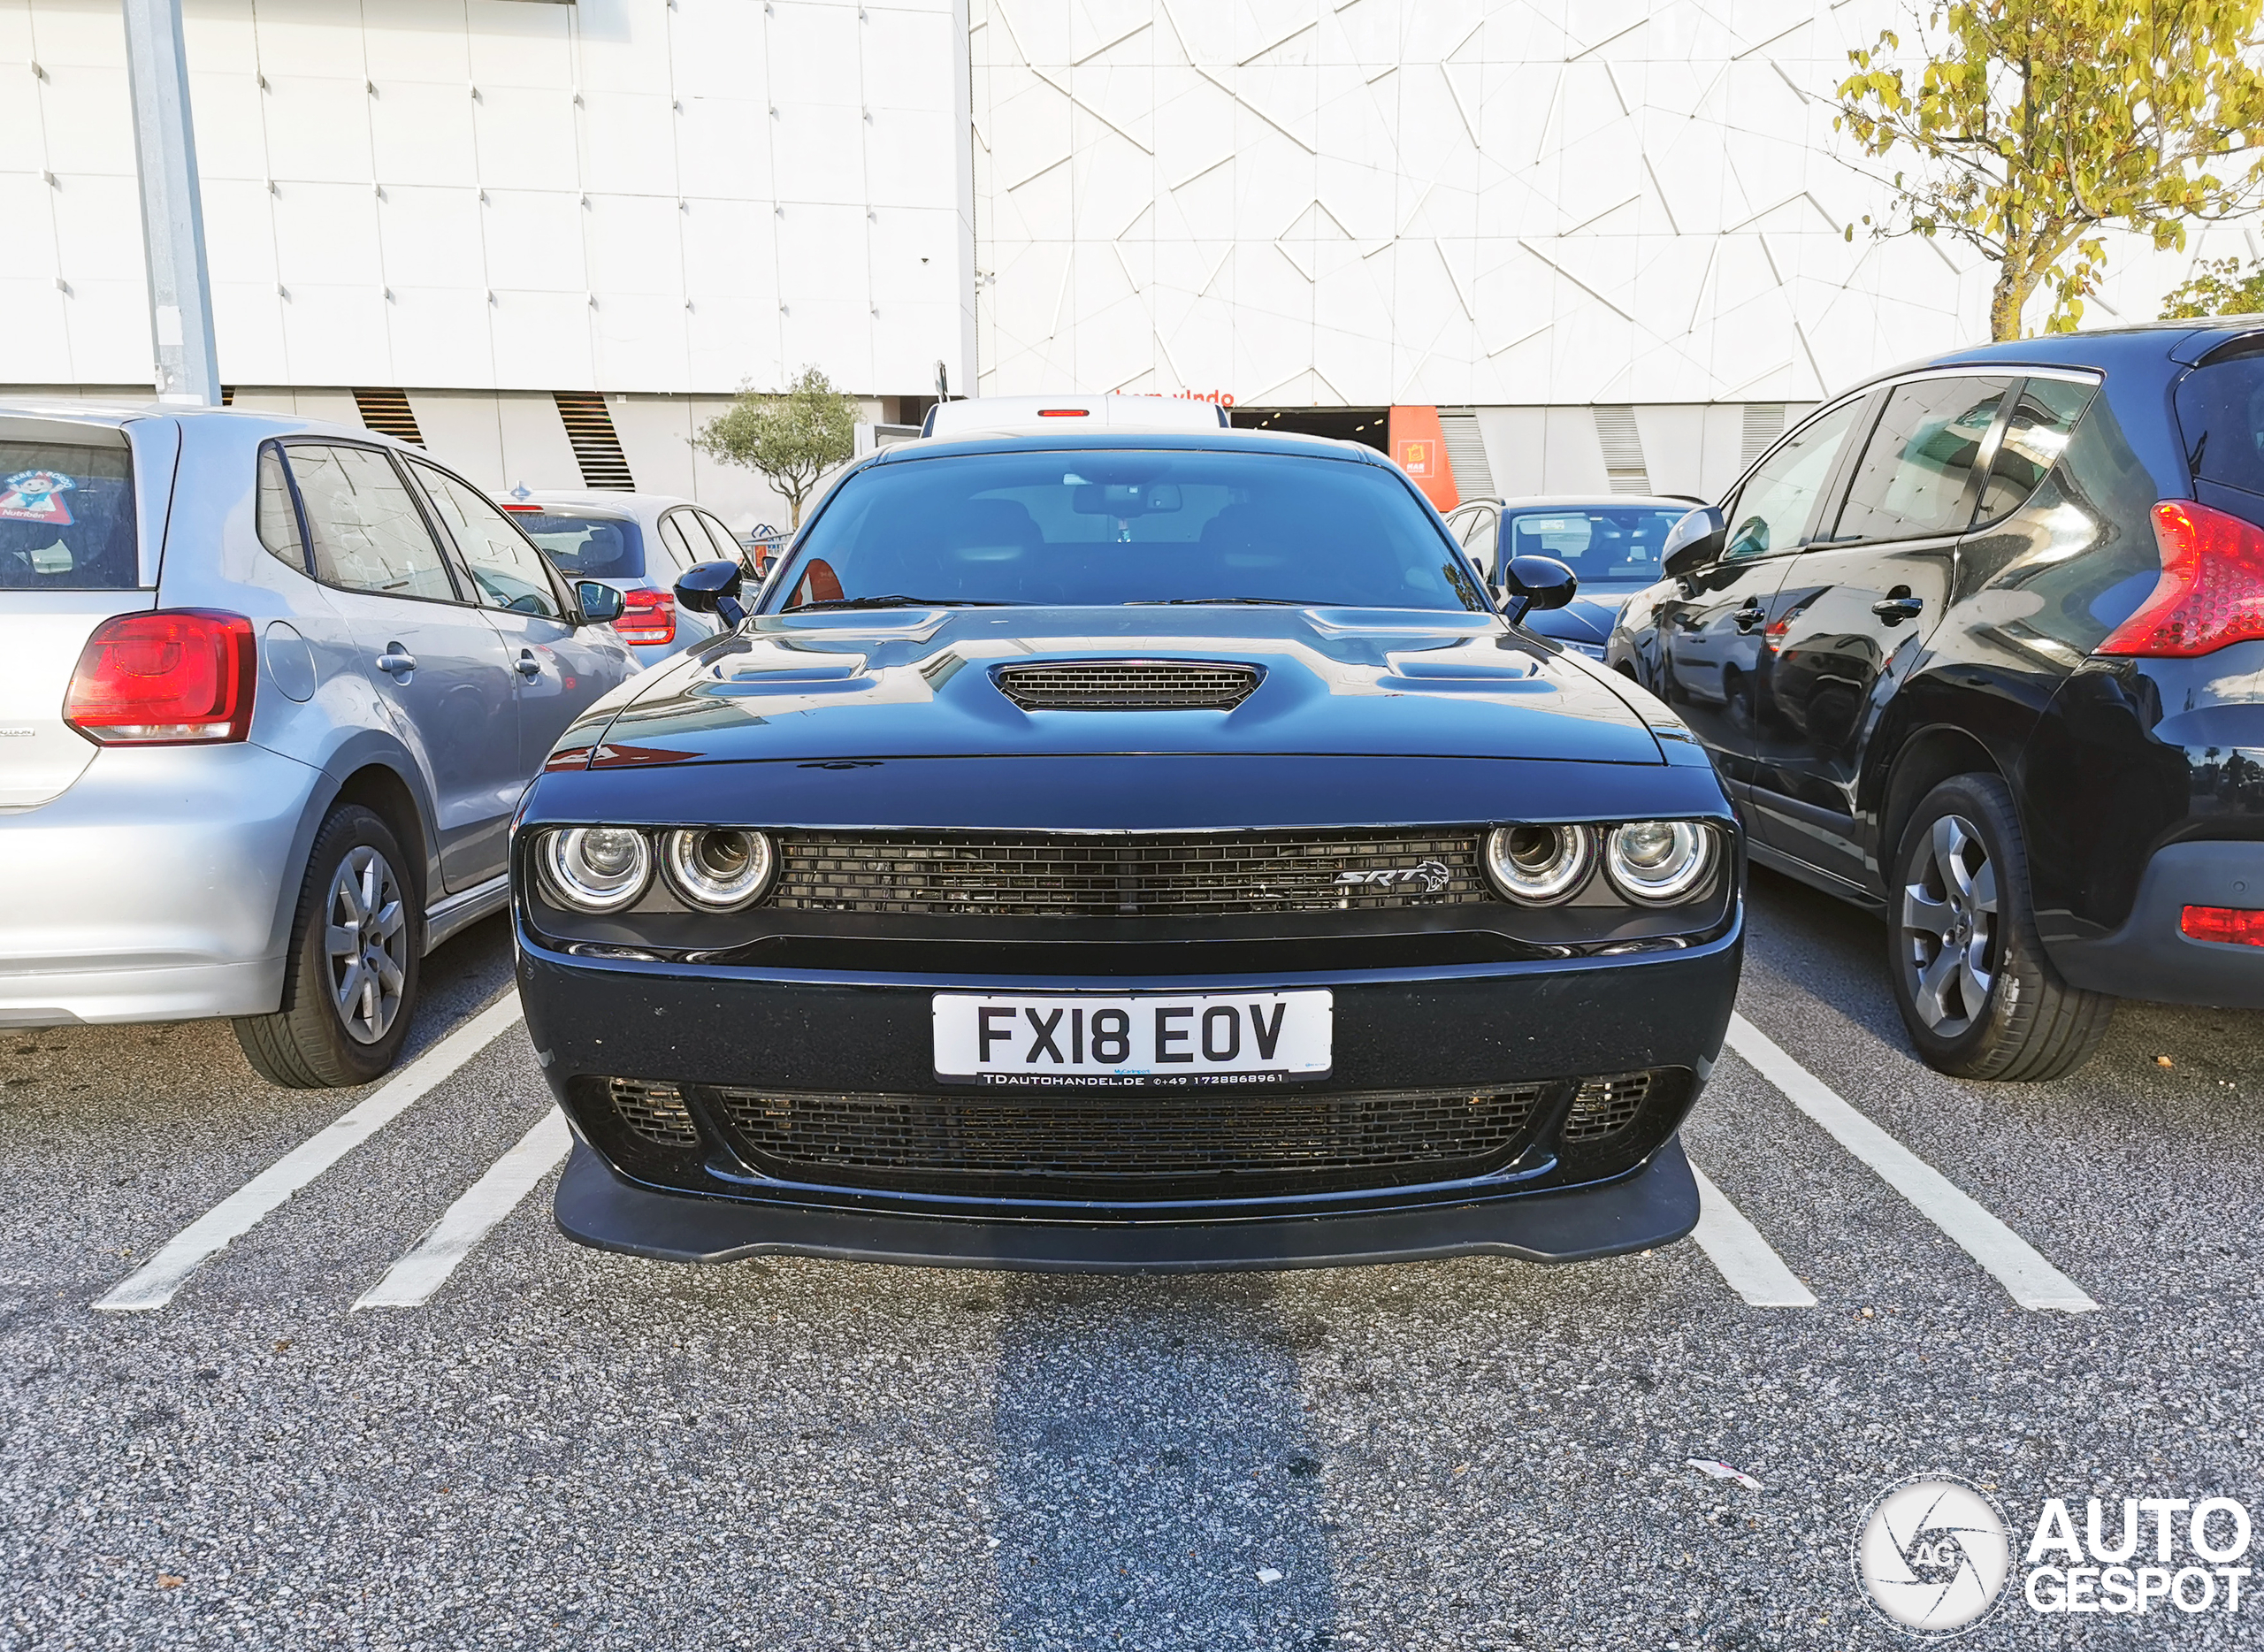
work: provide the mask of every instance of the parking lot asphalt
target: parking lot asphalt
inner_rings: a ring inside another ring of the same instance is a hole
[[[2051,1086],[1980,1086],[1942,1078],[1908,1055],[1882,975],[1877,922],[1758,872],[1741,1013],[1764,1043],[1944,1177],[2095,1308],[2035,1309],[1744,1055],[1727,1053],[1684,1136],[1691,1156],[1815,1304],[1756,1306],[1699,1243],[1558,1269],[1483,1258],[1338,1271],[1143,1279],[1012,1275],[778,1259],[690,1269],[580,1250],[551,1226],[546,1176],[417,1306],[353,1305],[550,1107],[523,1032],[512,1028],[195,1271],[161,1309],[113,1313],[93,1306],[182,1230],[356,1105],[355,1092],[279,1092],[253,1077],[223,1023],[0,1034],[0,1647],[1048,1648],[1887,1647],[1911,1644],[1860,1603],[1848,1546],[1870,1500],[1904,1474],[1946,1469],[1993,1491],[2011,1514],[2016,1564],[2041,1498],[2230,1495],[2259,1505],[2258,1444],[2264,1017],[2132,1004],[2086,1069]],[[2038,1618],[2014,1599],[1961,1646],[2255,1646],[2257,1612]],[[499,919],[433,955],[414,1055],[509,987],[509,937]],[[1690,1458],[1726,1462],[1760,1487],[1708,1477]]]

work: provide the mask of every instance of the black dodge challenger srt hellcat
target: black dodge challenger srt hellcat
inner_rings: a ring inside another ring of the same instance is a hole
[[[967,1266],[1125,1271],[1304,1266],[1484,1252],[1564,1261],[1652,1247],[1691,1230],[1699,1198],[1675,1133],[1717,1058],[1740,973],[1743,844],[1706,753],[1656,700],[1513,622],[1572,593],[1561,564],[1525,558],[1508,570],[1513,615],[1497,614],[1438,516],[1400,471],[1359,446],[1223,430],[1139,429],[1138,403],[1099,399],[1059,404],[951,404],[959,432],[884,449],[838,483],[743,611],[735,564],[693,568],[678,600],[722,612],[726,631],[602,700],[557,746],[520,812],[513,856],[521,994],[535,1049],[578,1138],[555,1205],[564,1232],[592,1245],[681,1260],[782,1252]]]

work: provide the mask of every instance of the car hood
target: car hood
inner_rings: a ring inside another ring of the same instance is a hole
[[[1415,755],[1655,764],[1665,761],[1648,726],[1600,673],[1518,636],[1495,616],[1430,611],[1220,607],[904,609],[761,616],[617,690],[565,736],[547,766],[553,770],[705,761],[848,761],[889,757],[1143,753]],[[998,688],[993,673],[1012,665],[1083,659],[1243,662],[1264,673],[1255,690],[1233,710],[1023,711]]]
[[[1562,608],[1534,614],[1526,621],[1528,628],[1540,634],[1577,643],[1603,645],[1630,598],[1638,593],[1629,590],[1577,596],[1573,601]]]

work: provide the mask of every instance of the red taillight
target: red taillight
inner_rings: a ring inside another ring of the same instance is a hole
[[[1082,417],[1090,416],[1090,409],[1045,409],[1039,410],[1039,417]]]
[[[256,683],[255,642],[250,622],[241,616],[209,610],[175,610],[115,616],[96,628],[81,652],[66,694],[64,722],[100,744],[173,744],[241,741],[248,737]]]
[[[505,502],[502,507],[506,511],[523,514],[539,514],[547,507],[539,504]]]
[[[2210,906],[2184,906],[2180,926],[2184,935],[2195,939],[2221,943],[2264,946],[2264,910]]]
[[[2141,607],[2097,646],[2099,654],[2146,657],[2189,657],[2210,653],[2233,643],[2264,638],[2264,530],[2237,517],[2191,501],[2164,499],[2154,506],[2152,517],[2163,567],[2155,589]]]
[[[613,625],[623,641],[635,645],[670,644],[675,639],[677,620],[675,598],[671,593],[634,588],[624,594],[624,611]]]

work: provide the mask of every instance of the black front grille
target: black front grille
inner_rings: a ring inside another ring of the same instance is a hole
[[[780,833],[781,864],[772,904],[785,910],[1029,916],[1103,917],[1398,908],[1484,901],[1492,898],[1482,871],[1478,831],[1435,830],[1356,833],[1056,834],[952,832],[885,836],[811,831]]]
[[[608,1085],[614,1106],[623,1124],[635,1135],[657,1144],[675,1146],[692,1145],[698,1141],[697,1130],[677,1086],[630,1079],[614,1078]]]
[[[1564,1141],[1591,1141],[1610,1136],[1632,1122],[1649,1095],[1653,1075],[1648,1071],[1584,1082],[1579,1087],[1561,1134]]]
[[[1092,661],[1003,667],[994,672],[994,679],[1006,696],[1025,710],[1101,711],[1145,709],[1233,709],[1253,692],[1261,676],[1255,667],[1201,662]]]
[[[990,1094],[901,1096],[783,1094],[736,1088],[715,1091],[722,1114],[760,1164],[789,1180],[884,1189],[989,1191],[1034,1197],[1109,1192],[1138,1198],[1195,1192],[1220,1197],[1284,1188],[1319,1192],[1411,1183],[1483,1173],[1505,1162],[1522,1140],[1545,1088],[1533,1083],[1490,1092],[1259,1095],[1209,1091],[1194,1099],[1091,1096],[1027,1099]]]

